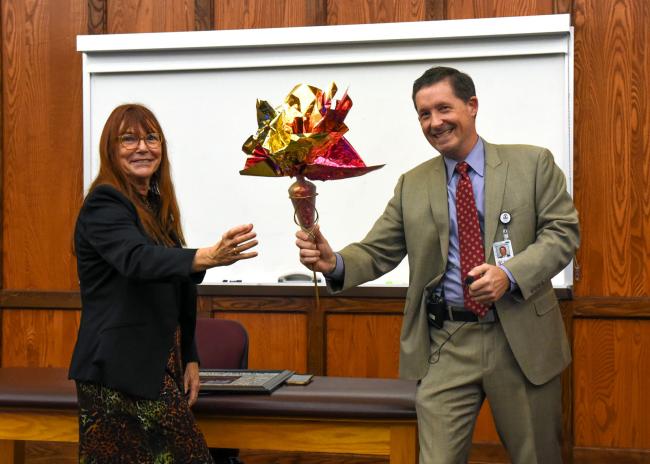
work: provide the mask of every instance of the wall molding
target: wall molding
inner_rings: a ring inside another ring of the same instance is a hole
[[[613,463],[622,464],[645,464],[650,462],[650,449],[610,448],[580,447],[573,447],[573,464],[609,464]]]
[[[199,287],[199,311],[226,310],[224,311],[258,311],[309,312],[315,307],[313,299],[313,287],[309,286],[213,286]],[[406,292],[405,287],[360,287],[335,295],[329,294],[325,288],[319,287],[322,310],[328,312],[395,314],[401,313],[401,305]],[[558,296],[562,302],[563,310],[573,317],[583,319],[650,319],[650,297],[575,297],[569,300],[559,288]],[[72,309],[77,310],[81,308],[80,295],[78,291],[51,291],[4,289],[0,291],[0,308],[23,309]]]
[[[572,452],[573,464],[609,464],[613,463],[622,464],[644,464],[650,462],[650,450],[642,449],[607,448],[585,447],[573,447]],[[483,462],[500,463],[510,463],[507,453],[504,448],[500,443],[473,443],[470,456],[470,462],[483,463]]]
[[[571,311],[574,318],[586,318],[643,319],[650,319],[650,297],[575,297],[571,303]]]
[[[80,295],[78,291],[44,291],[22,290],[14,290],[4,289],[0,291],[0,308],[5,309],[23,309],[27,310],[36,309],[45,309],[50,310],[54,309],[65,310],[81,310],[81,304]]]

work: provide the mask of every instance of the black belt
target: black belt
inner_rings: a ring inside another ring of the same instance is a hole
[[[498,322],[498,315],[493,305],[489,309],[484,317],[480,317],[467,308],[449,305],[439,296],[435,295],[427,301],[427,314],[430,325],[440,329],[445,320],[465,322],[491,323]]]
[[[493,306],[489,309],[484,317],[480,317],[467,308],[447,305],[447,311],[443,313],[443,320],[447,320],[465,322],[470,322],[489,323],[498,322],[499,319],[496,310]]]

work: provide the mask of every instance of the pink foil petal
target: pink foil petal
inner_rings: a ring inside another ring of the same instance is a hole
[[[321,165],[311,165],[305,167],[302,172],[303,176],[311,180],[318,180],[322,181],[333,180],[338,180],[347,178],[360,176],[383,167],[385,165],[380,165],[361,167],[336,167]]]

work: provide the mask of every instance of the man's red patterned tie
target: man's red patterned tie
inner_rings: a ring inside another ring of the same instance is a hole
[[[461,278],[464,283],[469,271],[473,268],[485,262],[483,243],[480,230],[479,219],[471,182],[468,173],[469,166],[465,161],[456,165],[456,170],[460,176],[456,190],[456,205],[457,221],[460,249],[461,271]],[[464,306],[479,316],[484,316],[489,308],[469,297],[469,287],[463,284]]]

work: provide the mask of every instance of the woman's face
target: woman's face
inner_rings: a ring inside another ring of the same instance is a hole
[[[145,194],[148,192],[151,178],[158,169],[161,163],[162,151],[161,139],[159,134],[144,131],[142,128],[128,128],[120,131],[117,147],[117,161],[120,168],[127,177],[138,189],[141,194]],[[138,139],[135,143],[134,144],[134,139]]]

